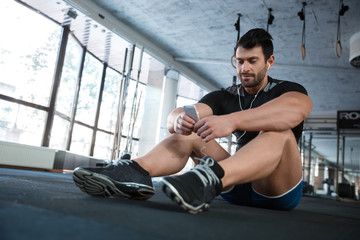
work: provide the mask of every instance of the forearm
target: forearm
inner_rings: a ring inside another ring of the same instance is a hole
[[[256,108],[235,113],[229,114],[229,120],[232,124],[234,129],[250,131],[281,131],[293,128],[303,121],[311,111],[312,105],[310,98],[303,94],[294,92],[284,93],[283,95]]]

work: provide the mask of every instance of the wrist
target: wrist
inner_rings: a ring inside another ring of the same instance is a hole
[[[232,114],[228,114],[228,116],[227,120],[230,126],[233,130],[233,131],[237,129],[238,129],[242,128],[239,125],[239,116],[235,113],[230,113]]]

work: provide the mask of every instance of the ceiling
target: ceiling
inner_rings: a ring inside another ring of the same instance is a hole
[[[91,0],[95,3],[126,24],[142,34],[149,40],[164,49],[178,61],[182,63],[216,86],[225,87],[232,84],[232,77],[236,74],[229,61],[238,35],[234,25],[240,12],[243,15],[240,20],[240,36],[253,27],[266,28],[269,7],[273,9],[272,13],[275,18],[269,30],[274,39],[275,54],[275,65],[269,74],[276,78],[289,80],[301,83],[305,86],[314,102],[313,112],[317,115],[323,113],[334,113],[338,110],[345,110],[360,109],[360,69],[353,68],[349,63],[349,40],[352,35],[360,31],[360,0],[345,0],[344,4],[349,6],[349,10],[341,18],[341,38],[343,49],[341,57],[336,57],[334,49],[336,38],[339,1],[333,0],[323,0],[309,1],[305,8],[306,30],[306,59],[302,60],[300,51],[303,23],[297,15],[302,7],[301,1],[291,0],[213,0],[207,1],[185,0],[167,1],[157,0],[147,1]]]
[[[297,15],[302,8],[302,1],[298,0],[210,0],[206,1],[194,0],[129,0],[125,1],[115,0],[64,0],[69,4],[90,18],[139,45],[145,46],[145,50],[177,69],[200,85],[210,90],[231,85],[235,70],[229,63],[237,37],[237,32],[234,25],[238,18],[238,12],[242,15],[240,19],[240,36],[252,28],[267,28],[268,8],[272,8],[272,13],[275,18],[269,29],[274,41],[275,64],[268,74],[275,78],[298,82],[306,88],[314,104],[313,111],[306,123],[306,129],[314,131],[313,144],[317,144],[315,149],[331,161],[337,160],[336,114],[338,110],[360,110],[360,68],[354,68],[349,63],[349,40],[352,35],[360,31],[360,0],[343,0],[350,9],[340,18],[342,53],[340,57],[336,57],[334,47],[337,35],[339,0],[308,0],[305,9],[305,35],[306,59],[301,58],[301,44],[303,23]],[[57,21],[64,23],[64,12],[55,9],[54,5],[60,6],[63,1],[37,1],[25,0],[25,2],[49,15],[59,15]],[[353,159],[347,164],[352,167],[358,167],[360,159],[360,134],[351,134],[346,141],[346,156],[352,147],[351,155]],[[86,29],[84,24],[76,30],[79,35]],[[51,14],[47,12],[49,8],[53,9]]]

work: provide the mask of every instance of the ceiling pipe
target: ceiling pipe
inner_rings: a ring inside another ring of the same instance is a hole
[[[356,73],[360,74],[360,69],[349,68],[345,68],[330,66],[329,67],[312,65],[311,66],[305,65],[295,65],[287,64],[277,63],[272,67],[275,69],[284,69],[288,68],[294,70],[311,70],[316,71],[337,72]],[[180,62],[197,63],[202,64],[206,64],[225,65],[230,66],[229,61],[227,60],[205,59],[193,58],[179,57],[175,57],[174,60]],[[360,59],[360,45],[359,48],[358,56]],[[360,32],[359,34],[359,45],[360,43]]]

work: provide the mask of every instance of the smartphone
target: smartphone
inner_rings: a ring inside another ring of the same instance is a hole
[[[198,113],[196,109],[195,105],[186,105],[182,108],[184,108],[185,114],[189,116],[195,120],[196,122],[200,120],[199,119]]]

